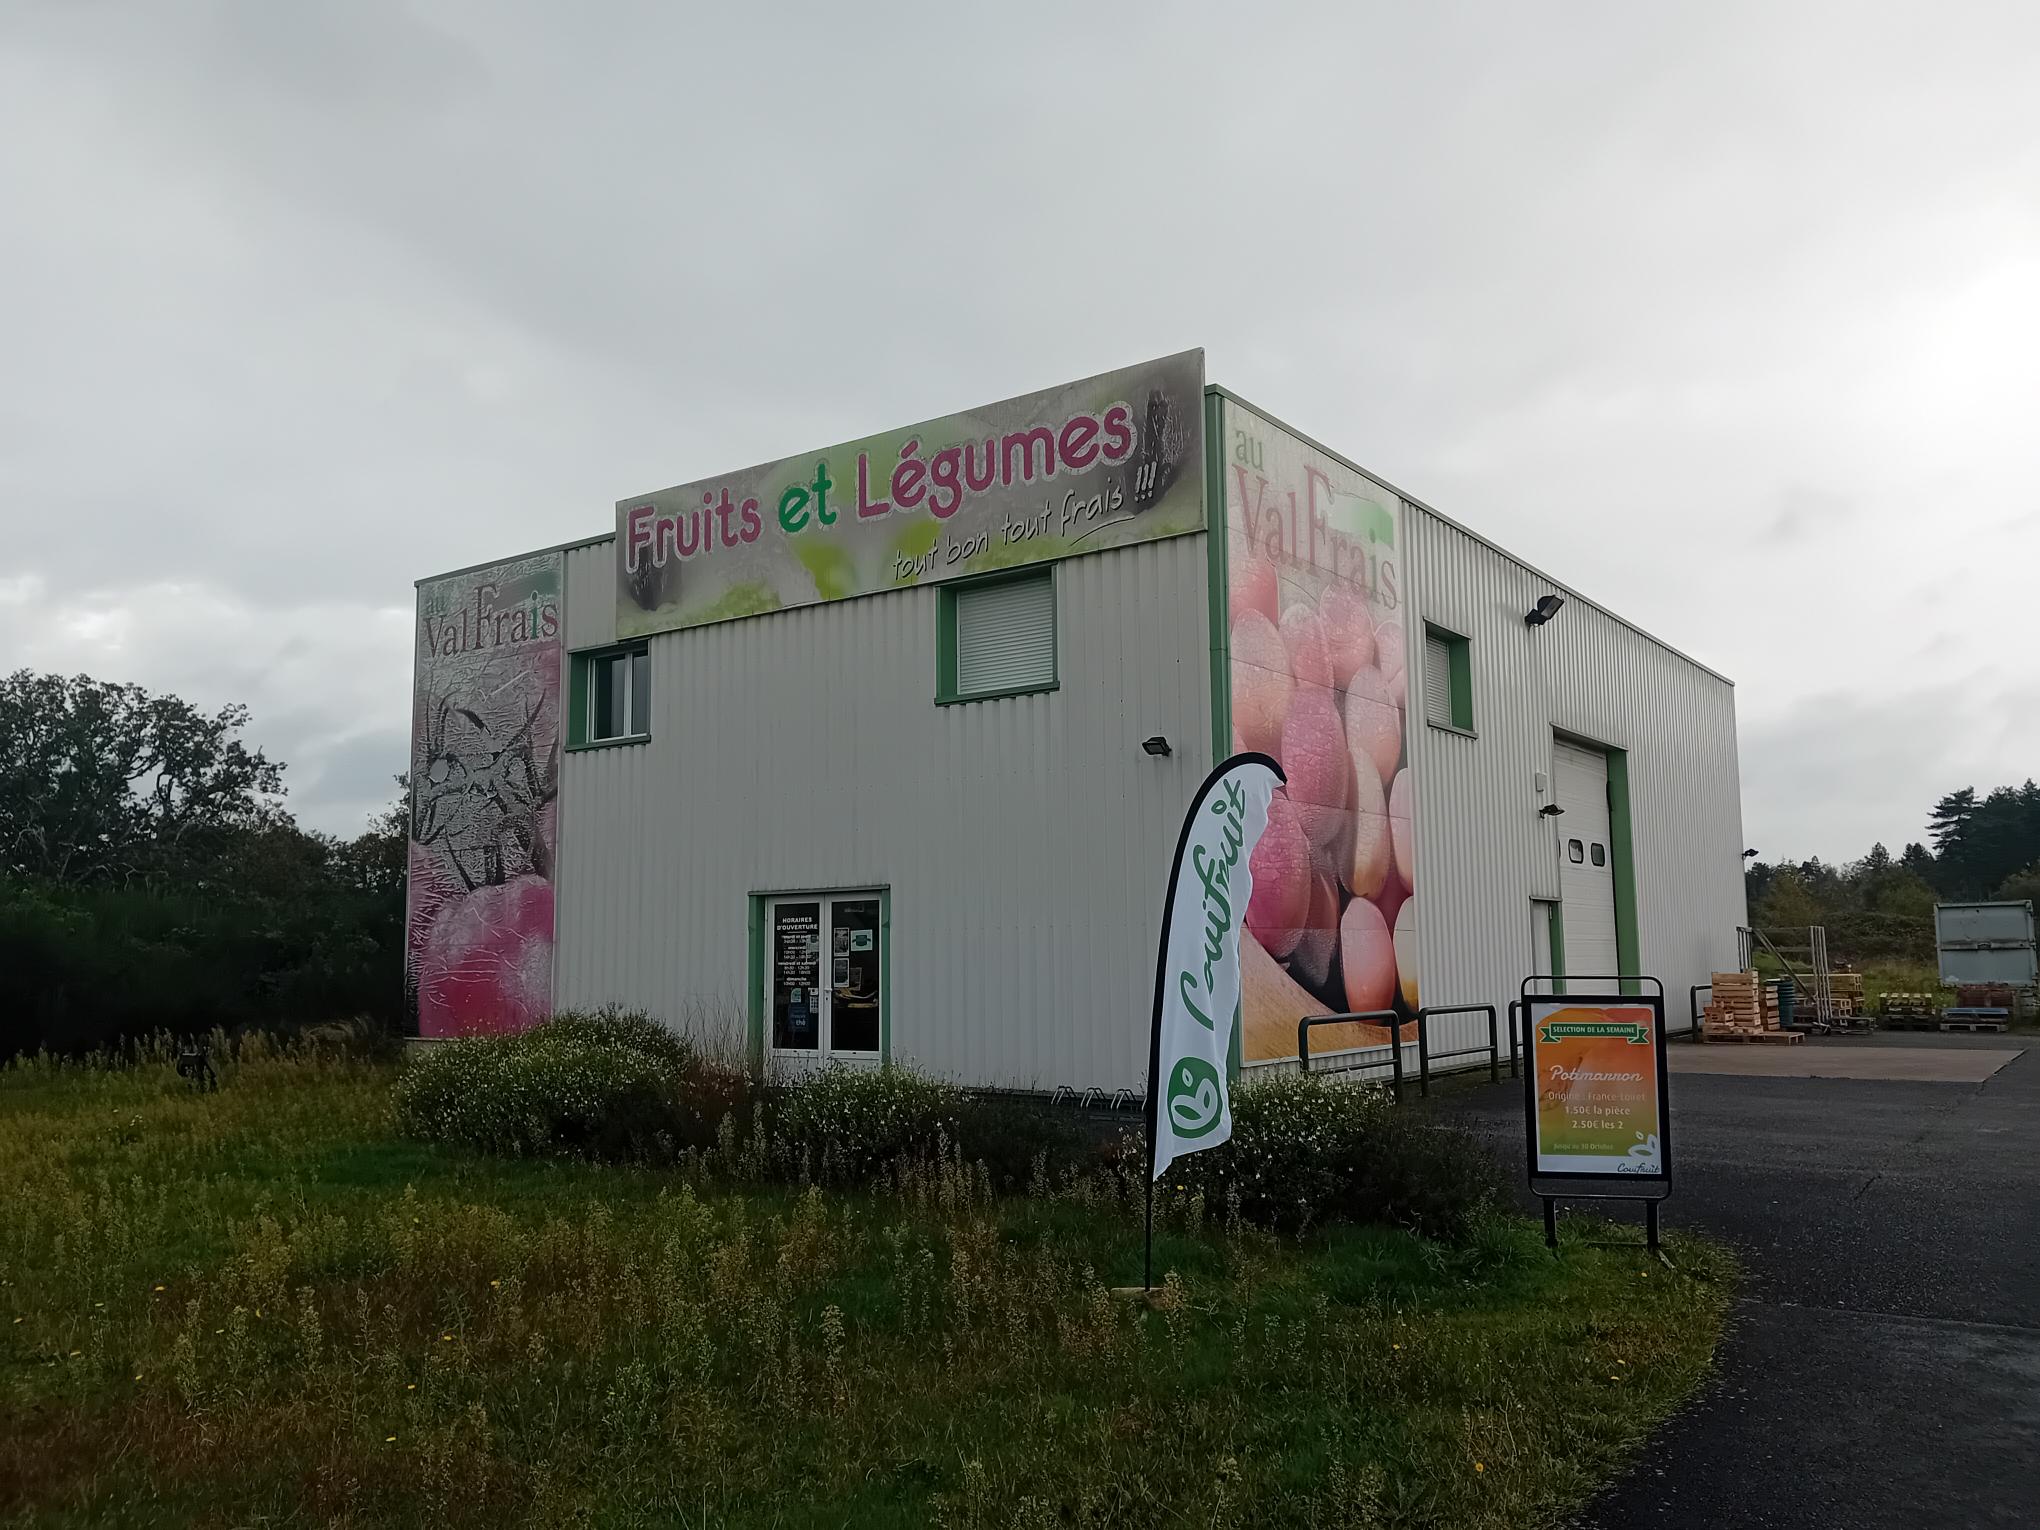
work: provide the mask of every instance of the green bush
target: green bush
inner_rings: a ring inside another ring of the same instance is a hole
[[[1445,1239],[1459,1239],[1501,1195],[1500,1168],[1484,1146],[1463,1132],[1431,1125],[1392,1104],[1380,1089],[1294,1074],[1242,1081],[1232,1092],[1233,1137],[1221,1147],[1176,1160],[1165,1176],[1165,1187],[1204,1196],[1207,1213],[1221,1213],[1235,1204],[1241,1217],[1260,1226],[1291,1233],[1326,1222],[1387,1223]]]
[[[567,1011],[554,1015],[542,1026],[526,1035],[550,1045],[590,1045],[628,1049],[656,1060],[677,1075],[684,1075],[702,1062],[694,1046],[676,1031],[644,1013],[613,1008],[592,1012]]]
[[[958,1120],[966,1101],[958,1089],[902,1066],[870,1069],[836,1063],[781,1087],[770,1109],[769,1130],[783,1170],[829,1183],[850,1184],[870,1182],[904,1158],[929,1154],[959,1141]]]
[[[410,1135],[509,1157],[566,1154],[609,1160],[669,1162],[692,1150],[749,1138],[753,1101],[746,1075],[705,1062],[687,1041],[644,1015],[564,1014],[524,1034],[438,1043],[405,1069],[394,1094],[398,1124]],[[1379,1090],[1293,1075],[1244,1082],[1233,1092],[1234,1135],[1228,1145],[1179,1160],[1169,1171],[1162,1193],[1202,1199],[1206,1210],[1289,1234],[1330,1222],[1395,1225],[1449,1240],[1462,1240],[1500,1197],[1500,1171],[1485,1148],[1463,1133],[1431,1126],[1391,1105]],[[844,1186],[878,1183],[902,1163],[948,1153],[985,1167],[992,1189],[1026,1192],[1042,1167],[1051,1182],[1102,1157],[1078,1125],[1030,1102],[972,1095],[906,1067],[870,1069],[838,1064],[776,1088],[762,1103],[768,1151],[743,1171]],[[1129,1165],[1141,1156],[1135,1134],[1124,1150]]]
[[[769,1130],[781,1172],[843,1185],[868,1183],[881,1177],[901,1161],[951,1151],[969,1165],[983,1165],[996,1192],[1025,1192],[1038,1165],[1053,1177],[1098,1155],[1087,1152],[1090,1141],[1073,1121],[1050,1112],[1037,1101],[965,1093],[953,1086],[899,1065],[879,1070],[835,1064],[781,1087],[770,1114]]]
[[[1085,1131],[1066,1113],[1057,1113],[1039,1101],[994,1095],[970,1095],[961,1100],[955,1127],[957,1146],[965,1162],[985,1165],[995,1192],[1024,1192],[1033,1186],[1037,1164],[1054,1184],[1068,1171],[1104,1163],[1104,1145]]]
[[[666,1160],[712,1141],[722,1118],[746,1103],[745,1082],[703,1062],[685,1040],[643,1015],[612,1013],[561,1015],[523,1034],[440,1042],[406,1068],[395,1090],[395,1108],[400,1129],[422,1138],[507,1156],[535,1156],[559,1153],[613,1160]]]

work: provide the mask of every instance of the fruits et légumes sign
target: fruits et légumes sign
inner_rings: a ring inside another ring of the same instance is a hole
[[[958,414],[616,503],[617,635],[630,637],[943,580],[1204,529],[1203,352],[1190,351]]]

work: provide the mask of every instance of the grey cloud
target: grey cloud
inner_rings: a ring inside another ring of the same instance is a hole
[[[1785,486],[1777,497],[1778,507],[1775,517],[1760,534],[1769,541],[1788,542],[1816,534],[1833,535],[1842,532],[1856,509],[1845,496],[1802,484],[1793,483]]]
[[[1964,610],[2022,607],[2040,531],[2026,510],[2040,445],[2013,401],[2040,393],[2040,101],[2028,79],[2040,12],[2008,2],[1957,25],[1912,7],[1506,8],[1096,8],[558,6],[498,0],[310,6],[194,3],[13,6],[0,21],[0,168],[13,238],[1,242],[0,643],[64,667],[118,666],[195,696],[245,694],[263,721],[295,710],[293,776],[308,781],[325,753],[404,730],[409,680],[402,612],[416,576],[601,530],[615,498],[1202,343],[1215,376],[1738,679],[1755,806],[1776,727],[1827,691],[1874,710],[1902,693],[1961,716],[2017,680]],[[1867,771],[1847,820],[1805,779],[1799,804],[1847,854],[1919,811],[1912,782]],[[1988,732],[1979,775],[2021,776],[2040,739],[2030,715]],[[41,595],[9,606],[6,581],[35,578]]]
[[[1973,680],[1965,685],[1912,691],[1879,699],[1816,691],[1803,698],[1789,714],[1741,728],[1745,837],[1769,860],[1801,860],[1814,855],[1837,862],[1855,858],[1881,839],[1895,852],[1904,842],[1926,839],[1928,811],[1939,797],[1967,785],[1983,790],[2024,779],[2027,772],[2007,763],[2006,745],[2030,760],[2030,733],[2020,733],[2014,719],[2030,720],[2040,708],[2040,682],[1997,688]]]
[[[407,732],[393,729],[346,738],[310,755],[311,771],[290,771],[290,806],[300,820],[344,835],[359,831],[369,816],[382,810],[398,795],[394,777],[407,768],[409,741]]]

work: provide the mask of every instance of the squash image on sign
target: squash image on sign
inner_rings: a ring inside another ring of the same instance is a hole
[[[1535,1098],[1535,1169],[1540,1174],[1663,1176],[1663,1119],[1657,1056],[1658,1012],[1650,1005],[1588,1003],[1556,999],[1532,1001],[1530,1050]]]

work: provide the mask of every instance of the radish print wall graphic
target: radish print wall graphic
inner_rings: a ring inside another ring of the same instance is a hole
[[[550,1013],[554,926],[554,856],[561,747],[562,558],[548,554],[426,583],[419,588],[412,748],[406,982],[422,1037],[504,1033],[525,1029]]]

